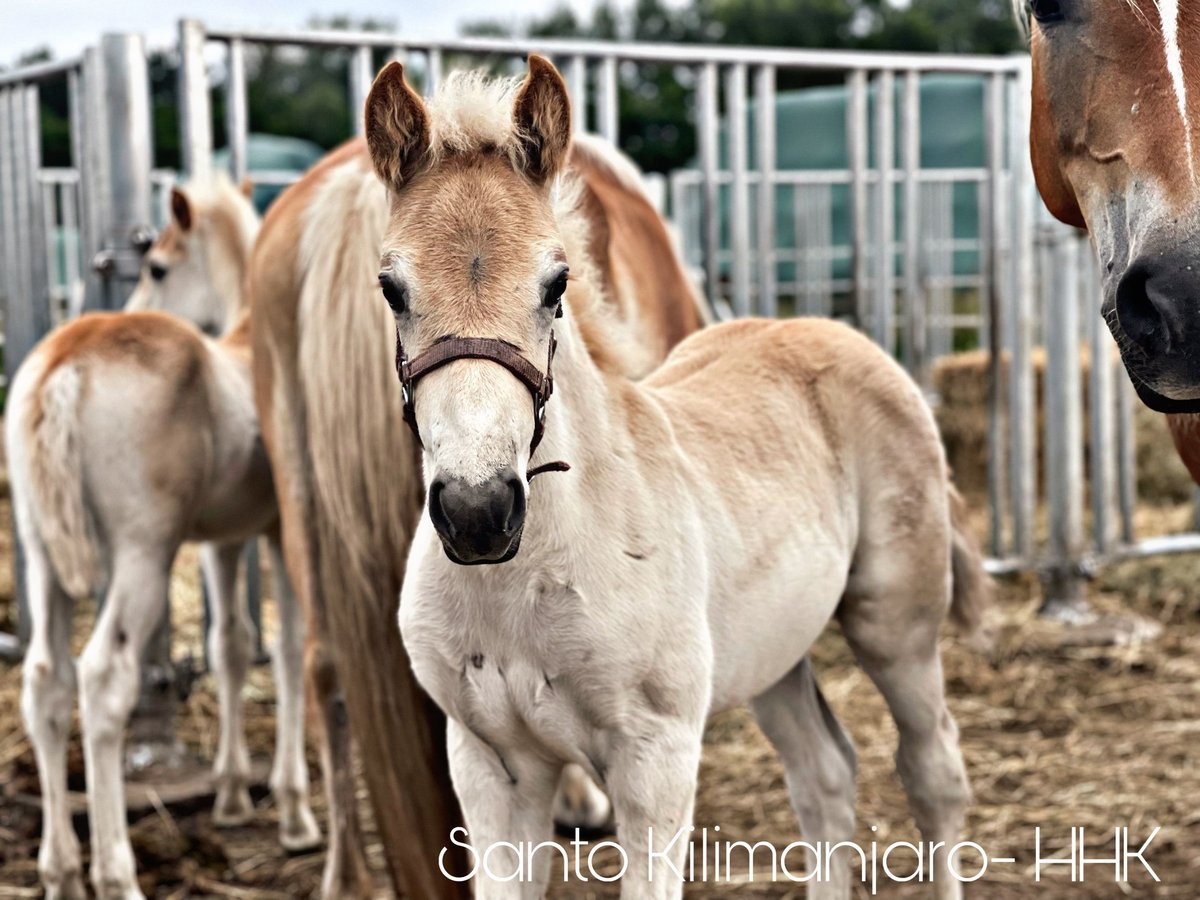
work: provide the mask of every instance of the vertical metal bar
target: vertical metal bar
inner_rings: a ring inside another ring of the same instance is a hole
[[[874,337],[888,353],[892,352],[895,338],[894,323],[895,304],[894,287],[894,189],[891,176],[894,159],[894,75],[889,69],[879,73],[876,79],[876,110],[875,121],[876,161],[878,172],[876,219],[876,256]]]
[[[1089,398],[1090,450],[1089,460],[1093,521],[1093,543],[1097,553],[1104,554],[1110,550],[1115,533],[1116,518],[1114,514],[1116,482],[1113,377],[1111,358],[1112,339],[1097,310],[1100,302],[1100,288],[1097,268],[1091,255],[1084,246],[1079,257],[1088,263],[1083,288],[1081,313],[1087,326],[1090,344]]]
[[[58,182],[39,178],[35,188],[39,195],[35,201],[38,205],[42,224],[39,242],[47,275],[46,288],[47,332],[58,320],[56,306],[59,285],[58,279],[58,255],[56,251],[56,235],[59,186]]]
[[[852,276],[855,301],[855,313],[858,327],[865,330],[869,325],[869,276],[868,259],[869,237],[867,179],[868,162],[867,111],[867,76],[864,70],[856,70],[848,76],[847,144],[851,174]]]
[[[1044,382],[1046,421],[1052,424],[1045,429],[1045,470],[1049,540],[1043,611],[1056,613],[1073,609],[1083,601],[1078,565],[1083,548],[1082,532],[1083,484],[1081,385],[1079,346],[1079,293],[1077,260],[1078,244],[1074,236],[1056,227],[1052,247],[1052,288],[1045,307],[1046,368]]]
[[[85,199],[82,232],[86,282],[84,309],[95,310],[109,305],[105,281],[90,263],[102,248],[110,204],[111,188],[108,161],[108,117],[105,105],[105,93],[103,57],[98,48],[90,47],[83,52],[81,112],[82,134],[82,153],[78,161],[81,192]]]
[[[437,47],[430,47],[427,52],[427,67],[425,93],[427,97],[432,97],[435,93],[443,78],[443,57],[441,49]]]
[[[1004,441],[1004,393],[1002,389],[1004,366],[1004,297],[1001,285],[1002,275],[1001,233],[1005,224],[1003,202],[1004,110],[1003,75],[996,74],[989,79],[985,99],[985,110],[987,183],[981,194],[987,200],[982,220],[980,255],[984,308],[989,354],[987,459],[991,546],[993,555],[999,557],[1004,555],[1006,457]]]
[[[923,388],[929,389],[929,368],[927,362],[926,336],[927,332],[925,299],[920,282],[920,184],[919,179],[921,140],[920,95],[920,72],[913,70],[905,74],[902,115],[903,123],[902,139],[903,189],[903,220],[904,242],[903,246],[904,308],[904,359],[906,368]]]
[[[11,113],[11,97],[17,88],[0,88],[0,226],[0,258],[3,262],[4,294],[5,309],[17,302],[22,292],[18,267],[19,256],[18,235],[20,229],[16,207],[16,186],[12,145],[15,136]]]
[[[1029,560],[1033,551],[1033,532],[1036,500],[1035,405],[1031,352],[1035,282],[1034,261],[1034,216],[1036,193],[1028,149],[1031,82],[1030,67],[1024,66],[1014,82],[1011,94],[1009,159],[1012,172],[1012,285],[1008,342],[1010,357],[1008,385],[1010,450],[1009,455],[1013,552],[1022,559]]]
[[[584,56],[577,55],[570,58],[568,69],[568,82],[572,105],[572,117],[573,129],[575,133],[586,133],[588,129],[587,64]]]
[[[759,189],[757,200],[758,294],[758,313],[773,319],[777,314],[777,277],[775,255],[776,236],[775,232],[776,108],[775,84],[777,71],[770,64],[757,67],[755,78],[755,90],[756,162],[759,173]]]
[[[728,127],[727,133],[729,162],[731,173],[730,229],[731,267],[731,293],[733,310],[736,316],[750,315],[750,297],[751,259],[746,102],[747,76],[745,64],[734,64],[725,71],[725,93]]]
[[[371,46],[360,46],[355,49],[350,68],[350,100],[351,126],[354,134],[362,136],[365,132],[365,120],[364,113],[366,100],[372,84],[374,73],[373,69],[372,50]]]
[[[619,145],[619,100],[618,63],[616,57],[606,56],[601,61],[599,71],[598,96],[598,130],[603,137],[614,145]]]
[[[1113,361],[1112,366],[1117,370],[1113,375],[1116,383],[1117,449],[1117,497],[1120,527],[1120,540],[1124,545],[1132,544],[1135,539],[1134,517],[1136,508],[1136,422],[1134,411],[1136,402],[1134,388],[1126,377],[1120,363]]]
[[[204,55],[206,36],[203,23],[188,19],[180,21],[179,30],[180,67],[179,72],[180,113],[182,164],[187,176],[193,179],[206,177],[212,169],[212,145],[211,104]]]
[[[67,290],[66,317],[70,319],[80,314],[82,305],[80,241],[79,224],[80,219],[78,209],[81,184],[77,181],[63,185],[61,194],[64,267],[64,274]]]
[[[39,91],[35,84],[16,87],[10,94],[10,124],[14,136],[12,149],[15,166],[17,244],[18,248],[17,267],[20,277],[20,293],[11,300],[5,312],[5,369],[10,381],[21,361],[50,327],[48,288],[49,279],[43,208],[38,175],[41,165],[41,131]]]
[[[230,152],[230,171],[236,184],[246,178],[248,170],[248,120],[244,45],[241,38],[232,38],[228,46],[228,63],[226,109],[226,125],[227,139]]]
[[[702,176],[702,200],[701,209],[703,266],[705,275],[705,290],[710,306],[716,311],[719,293],[719,277],[718,254],[720,243],[720,212],[717,180],[718,158],[718,128],[717,65],[710,62],[702,65],[699,71],[697,98],[697,121],[700,164]]]

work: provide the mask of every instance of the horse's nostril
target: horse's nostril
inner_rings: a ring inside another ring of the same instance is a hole
[[[1151,288],[1151,273],[1143,266],[1135,266],[1122,278],[1117,290],[1116,307],[1117,318],[1123,332],[1148,353],[1161,353],[1167,350],[1171,342],[1171,336],[1166,316],[1156,303]]]

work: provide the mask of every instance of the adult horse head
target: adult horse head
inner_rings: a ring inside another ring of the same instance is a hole
[[[1089,230],[1104,271],[1102,313],[1117,342],[1130,377],[1146,405],[1163,412],[1200,411],[1200,184],[1195,149],[1200,140],[1200,3],[1195,0],[1030,0],[1033,71],[1031,142],[1033,166],[1040,193],[1051,212],[1063,222]]]

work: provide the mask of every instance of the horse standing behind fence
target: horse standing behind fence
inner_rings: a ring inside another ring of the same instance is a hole
[[[52,333],[31,353],[17,374],[7,405],[6,438],[15,513],[26,556],[32,635],[24,666],[22,709],[36,755],[43,799],[43,833],[38,869],[49,897],[84,898],[80,854],[67,803],[66,747],[76,686],[70,646],[73,603],[104,589],[104,605],[79,662],[79,687],[91,832],[91,879],[100,898],[140,897],[128,835],[123,787],[123,750],[125,725],[138,697],[140,655],[166,609],[171,566],[182,541],[198,540],[214,621],[207,639],[218,690],[221,728],[214,770],[217,793],[213,815],[216,825],[240,824],[252,814],[240,692],[254,651],[253,624],[235,585],[243,541],[265,532],[270,544],[280,631],[273,657],[278,696],[276,754],[270,782],[279,808],[281,842],[291,851],[312,848],[321,838],[309,805],[304,745],[303,627],[282,561],[273,488],[253,404],[247,316],[242,312],[231,331],[214,341],[181,319],[154,310],[85,316]],[[173,220],[150,251],[130,309],[179,308],[214,329],[241,306],[241,281],[258,222],[246,198],[222,180],[207,190],[172,193]]]
[[[854,756],[847,737],[824,702],[804,655],[835,615],[859,660],[885,696],[900,731],[898,766],[924,839],[943,848],[929,864],[939,898],[960,897],[944,851],[958,839],[969,795],[954,723],[945,705],[937,631],[948,611],[967,624],[977,623],[987,586],[978,552],[953,517],[951,487],[936,426],[918,388],[882,350],[854,331],[826,320],[742,321],[705,329],[684,342],[640,385],[619,373],[622,350],[597,307],[585,225],[563,169],[570,143],[570,106],[564,82],[548,61],[532,55],[523,83],[450,77],[427,108],[393,62],[378,76],[367,102],[367,135],[376,169],[395,194],[379,275],[400,342],[398,369],[410,400],[405,413],[424,444],[428,512],[417,527],[400,605],[400,624],[415,673],[448,715],[451,767],[473,845],[480,853],[507,841],[526,852],[550,836],[552,794],[563,763],[578,763],[609,790],[628,864],[623,897],[680,897],[704,723],[709,712],[748,701],[785,762],[792,799],[809,842],[850,841],[854,834]],[[477,897],[541,897],[548,871],[517,885],[477,867]],[[812,897],[850,897],[849,873],[839,856],[808,889]]]
[[[357,140],[334,152],[279,198],[267,216],[249,273],[257,400],[279,496],[287,563],[299,596],[313,612],[309,666],[325,719],[340,720],[343,700],[362,754],[364,773],[396,887],[423,898],[462,896],[466,889],[439,876],[436,860],[457,818],[446,768],[441,714],[412,678],[406,653],[393,624],[410,541],[423,501],[418,452],[400,421],[402,398],[391,372],[395,349],[386,308],[378,299],[378,256],[388,212],[387,192],[372,169],[365,142]],[[636,169],[601,141],[579,142],[570,164],[581,175],[597,278],[606,286],[607,311],[627,344],[632,375],[647,372],[671,346],[703,324],[699,296],[681,264],[664,224],[641,190]],[[348,843],[342,870],[362,870]],[[341,818],[346,829],[357,828],[352,813]],[[352,675],[337,686],[337,668]],[[577,809],[571,814],[587,819],[590,811]]]

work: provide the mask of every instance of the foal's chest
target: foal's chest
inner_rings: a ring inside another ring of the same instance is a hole
[[[498,595],[476,595],[450,589],[415,594],[402,602],[402,629],[415,671],[426,689],[446,712],[486,741],[497,746],[536,743],[563,759],[585,760],[595,743],[615,721],[620,690],[616,675],[622,668],[609,665],[602,628],[588,618],[584,596],[576,588],[552,581],[534,581],[526,590],[514,585]]]

